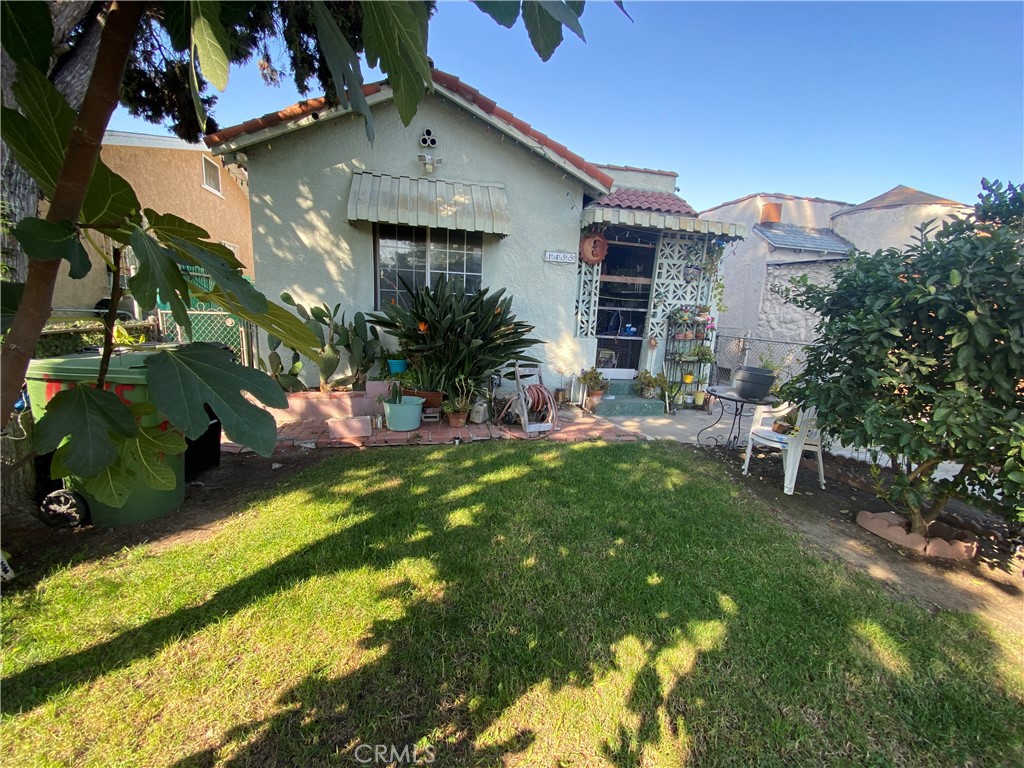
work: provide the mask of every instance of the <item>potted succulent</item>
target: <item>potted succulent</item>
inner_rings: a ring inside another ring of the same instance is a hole
[[[604,376],[596,367],[592,368],[582,373],[579,378],[582,385],[586,387],[589,404],[590,411],[599,404],[609,384],[608,380]]]
[[[634,387],[639,395],[644,398],[654,398],[658,382],[657,378],[648,370],[644,369],[639,372],[635,378],[634,383]]]
[[[458,377],[452,387],[441,407],[451,427],[465,427],[476,392],[475,388],[470,380],[464,377]]]
[[[424,401],[422,397],[404,395],[398,382],[393,382],[390,394],[382,400],[387,427],[391,431],[411,431],[417,429],[420,424],[422,409]]]
[[[704,322],[707,322],[710,318],[710,312],[711,308],[710,305],[704,304],[697,306],[696,310],[697,316],[697,320]]]

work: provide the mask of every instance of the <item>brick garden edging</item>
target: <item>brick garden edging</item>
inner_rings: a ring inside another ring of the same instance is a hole
[[[906,519],[899,515],[891,512],[876,513],[861,511],[857,516],[856,521],[861,527],[888,541],[928,556],[954,560],[970,560],[976,556],[978,549],[978,540],[976,535],[967,531],[958,531],[940,523],[932,523],[932,529],[950,538],[936,536],[926,539],[923,535],[908,532]]]

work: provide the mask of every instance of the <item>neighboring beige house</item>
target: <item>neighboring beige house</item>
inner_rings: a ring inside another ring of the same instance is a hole
[[[741,336],[748,333],[753,337],[777,341],[812,342],[816,316],[785,302],[772,286],[787,286],[791,278],[806,275],[815,283],[827,283],[837,263],[846,260],[851,249],[871,252],[890,247],[902,247],[910,243],[920,225],[927,220],[939,221],[970,210],[966,205],[903,186],[898,187],[858,205],[827,199],[767,193],[754,194],[713,207],[701,213],[701,218],[726,219],[747,225],[752,235],[729,246],[723,263],[724,303],[728,310],[720,314],[718,326],[720,335]]]
[[[131,184],[143,208],[177,215],[206,229],[213,239],[228,245],[245,266],[245,274],[253,277],[253,261],[247,181],[243,169],[227,167],[203,145],[191,144],[175,138],[114,131],[107,131],[100,153],[103,161]],[[91,249],[93,266],[88,275],[80,280],[72,280],[68,275],[68,264],[63,264],[53,300],[56,315],[94,309],[97,303],[110,297],[111,274],[102,260]],[[90,232],[97,245],[110,254],[111,242]],[[122,309],[129,310],[137,317],[137,307],[132,307],[130,300],[121,304]]]
[[[658,370],[660,347],[672,302],[707,300],[711,286],[682,280],[682,264],[699,257],[708,244],[742,234],[732,224],[698,220],[695,211],[674,194],[676,175],[663,171],[592,164],[500,107],[452,75],[433,69],[434,91],[423,99],[410,126],[402,126],[387,82],[364,86],[375,118],[375,142],[368,143],[362,118],[319,99],[306,101],[206,137],[216,156],[245,165],[249,175],[257,285],[271,299],[287,289],[299,303],[340,302],[345,312],[370,311],[401,298],[399,275],[418,288],[442,272],[463,280],[467,288],[507,289],[517,315],[535,326],[548,385],[556,388],[561,377],[597,363],[621,379],[644,367]],[[579,257],[581,234],[600,227],[610,243],[603,264],[584,264]]]

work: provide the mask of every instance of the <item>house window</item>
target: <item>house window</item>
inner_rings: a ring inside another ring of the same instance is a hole
[[[394,302],[408,307],[408,296],[399,278],[403,279],[415,292],[429,283],[432,288],[440,275],[445,274],[452,280],[458,280],[467,294],[479,292],[482,282],[483,237],[480,233],[380,224],[376,232],[377,308]]]
[[[203,177],[203,187],[221,196],[220,166],[217,162],[203,155],[202,157]]]

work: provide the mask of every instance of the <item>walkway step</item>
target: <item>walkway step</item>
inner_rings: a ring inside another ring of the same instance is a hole
[[[655,416],[664,414],[664,402],[656,398],[641,398],[636,396],[616,395],[611,399],[606,395],[596,407],[595,414],[599,416]]]

